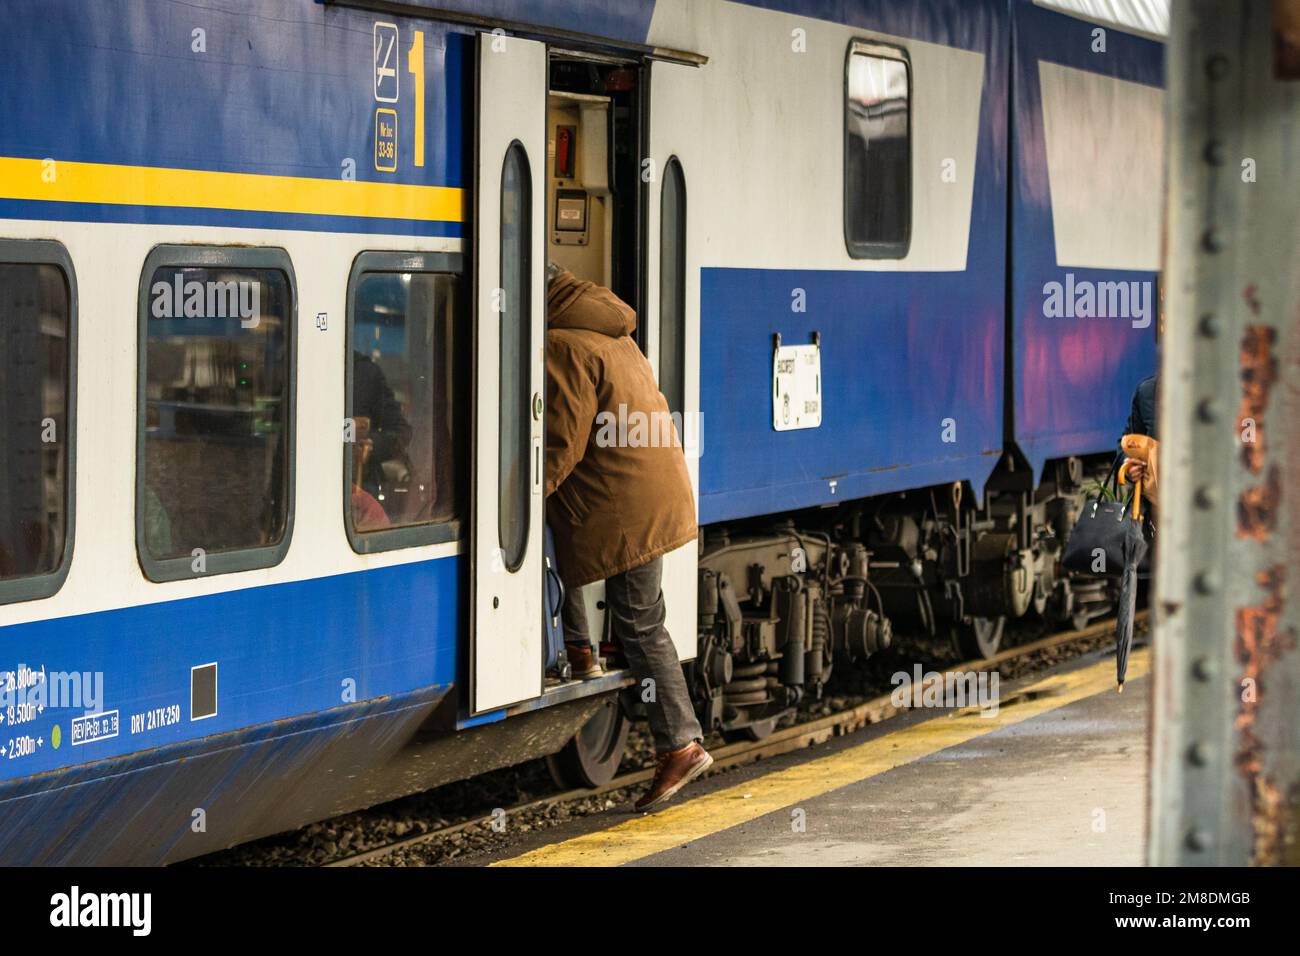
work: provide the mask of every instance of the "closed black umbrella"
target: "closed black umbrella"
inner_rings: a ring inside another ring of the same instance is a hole
[[[1126,675],[1129,654],[1132,644],[1136,600],[1138,567],[1147,553],[1149,545],[1143,533],[1140,513],[1141,497],[1141,482],[1134,484],[1131,515],[1124,516],[1121,549],[1123,563],[1118,600],[1116,635],[1116,670],[1118,691],[1122,693]],[[1120,470],[1120,482],[1124,483],[1124,469]]]

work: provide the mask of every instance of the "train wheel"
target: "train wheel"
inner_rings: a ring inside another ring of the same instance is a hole
[[[990,618],[980,617],[973,617],[954,626],[954,646],[958,653],[969,659],[986,659],[995,655],[999,650],[1005,627],[1005,617]]]
[[[616,774],[625,749],[631,725],[624,713],[616,695],[610,695],[561,751],[546,758],[550,773],[557,785],[565,789],[595,788],[609,782]]]

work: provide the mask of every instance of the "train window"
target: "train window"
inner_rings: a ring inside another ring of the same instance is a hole
[[[530,164],[523,146],[516,141],[507,151],[503,167],[501,191],[500,260],[500,310],[498,529],[503,562],[510,572],[517,570],[523,559],[527,543],[530,508],[530,462],[529,445],[530,353],[532,205]]]
[[[345,521],[352,547],[360,553],[455,540],[459,536],[463,501],[459,470],[465,459],[465,405],[461,395],[464,362],[456,333],[462,257],[452,254],[365,252],[355,260],[349,285],[348,346],[344,499]]]
[[[670,411],[679,414],[684,413],[685,337],[685,308],[686,192],[683,172],[679,160],[673,155],[665,166],[661,198],[660,240],[661,244],[659,288],[660,313],[659,354],[660,387],[668,402]]]
[[[37,599],[54,595],[66,577],[73,540],[74,404],[76,299],[75,277],[70,259],[62,244],[49,241],[0,240],[0,395],[0,603]]]
[[[910,240],[911,208],[910,113],[910,67],[900,50],[855,40],[848,51],[846,86],[844,177],[845,237],[849,255],[855,258],[901,258],[907,254]]]
[[[150,580],[165,581],[276,565],[287,551],[292,526],[295,306],[295,279],[289,256],[281,249],[160,246],[146,259],[140,291],[140,344],[137,449],[136,529],[138,557]]]

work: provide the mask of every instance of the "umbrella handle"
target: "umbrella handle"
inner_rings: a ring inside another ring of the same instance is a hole
[[[1140,516],[1140,506],[1142,482],[1137,480],[1134,484],[1133,511],[1132,516],[1134,520],[1138,520]],[[1119,470],[1118,477],[1119,484],[1126,484],[1126,473],[1129,462],[1126,460],[1121,466]]]

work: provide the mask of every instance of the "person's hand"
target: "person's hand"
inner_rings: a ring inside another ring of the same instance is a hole
[[[1130,484],[1145,481],[1147,476],[1147,467],[1146,463],[1138,459],[1130,458],[1125,458],[1124,478],[1125,482]]]

